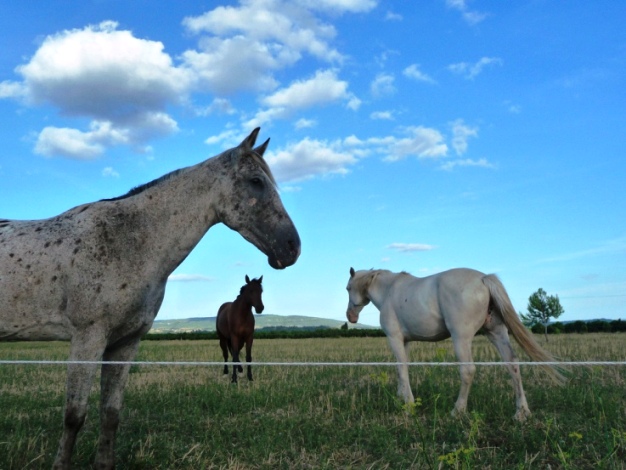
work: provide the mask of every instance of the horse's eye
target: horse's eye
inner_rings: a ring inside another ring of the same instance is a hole
[[[253,185],[260,188],[263,184],[262,179],[258,177],[252,177],[250,181],[252,184]]]

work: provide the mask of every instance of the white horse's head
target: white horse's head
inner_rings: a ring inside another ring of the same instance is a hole
[[[349,298],[348,306],[346,314],[348,320],[352,323],[356,323],[358,320],[360,311],[370,302],[368,295],[368,289],[375,274],[373,271],[364,271],[366,270],[356,271],[351,266],[350,271],[350,278],[346,288],[348,292]]]

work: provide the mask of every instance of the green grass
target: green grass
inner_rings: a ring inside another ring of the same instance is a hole
[[[130,376],[117,443],[118,469],[173,469],[412,468],[611,468],[626,469],[626,367],[574,367],[570,382],[564,387],[555,386],[537,367],[521,368],[527,397],[533,416],[523,425],[511,419],[515,411],[513,390],[503,367],[479,367],[469,399],[469,414],[460,420],[449,416],[460,387],[457,367],[410,368],[411,380],[416,400],[415,407],[403,407],[396,398],[396,371],[390,367],[254,367],[255,382],[249,383],[243,375],[238,386],[231,385],[219,367],[134,366]],[[64,366],[36,365],[0,365],[0,469],[50,468],[60,435],[65,379]],[[394,361],[384,338],[338,338],[291,340],[256,340],[253,352],[254,361]],[[565,360],[626,360],[626,337],[620,333],[552,336],[546,348]],[[149,341],[142,343],[138,361],[221,361],[217,341]],[[66,359],[68,343],[0,343],[0,359]],[[98,431],[97,387],[94,383],[89,415],[75,450],[74,468],[88,468],[94,457]],[[438,343],[413,343],[411,357],[413,361],[454,361],[450,341]],[[490,361],[498,357],[485,338],[477,337],[474,343],[475,361]]]

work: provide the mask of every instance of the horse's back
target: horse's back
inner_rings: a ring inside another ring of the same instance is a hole
[[[475,270],[466,268],[456,268],[429,276],[418,278],[405,273],[399,274],[392,291],[394,311],[407,339],[418,340],[437,341],[457,332],[467,322],[472,329],[482,321],[487,313],[489,293],[482,281],[485,274]]]

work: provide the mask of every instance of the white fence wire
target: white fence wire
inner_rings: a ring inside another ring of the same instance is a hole
[[[231,365],[236,365],[294,367],[325,367],[370,366],[393,367],[401,365],[424,367],[443,367],[467,365],[486,366],[501,366],[512,365],[535,366],[559,366],[563,367],[576,366],[626,366],[626,361],[576,361],[562,362],[558,361],[542,362],[521,361],[517,362],[501,362],[497,361],[487,362],[408,362],[404,363],[398,362],[248,362],[198,361],[84,361],[59,360],[0,360],[0,365],[106,365],[122,365],[129,364],[135,366],[196,366],[201,367]]]

